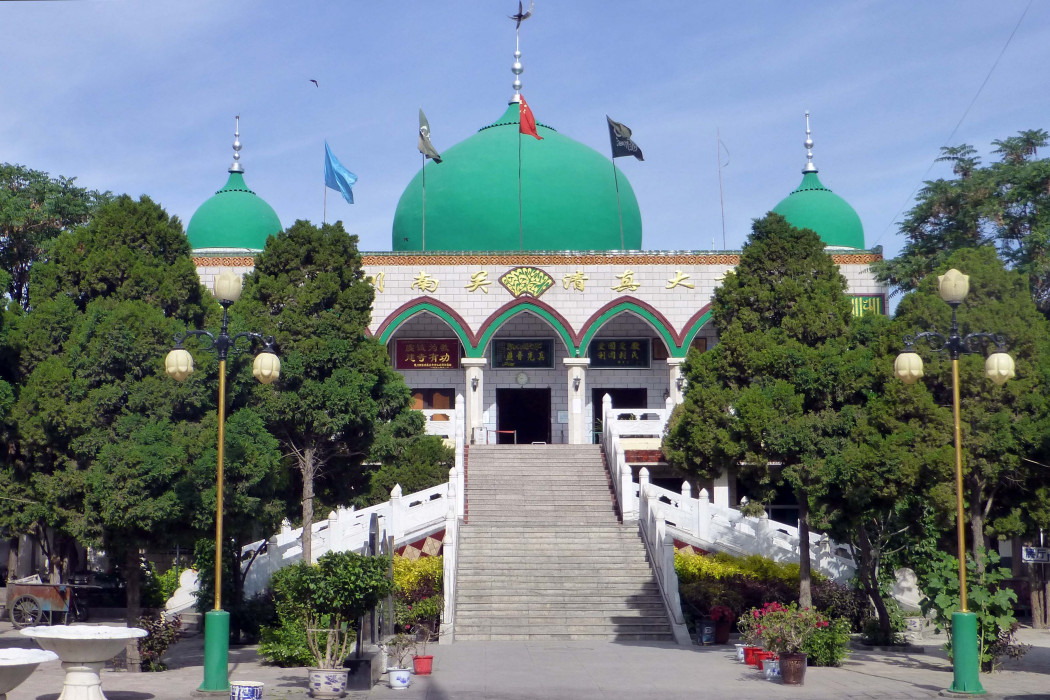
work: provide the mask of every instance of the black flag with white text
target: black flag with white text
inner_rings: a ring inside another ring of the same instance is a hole
[[[644,161],[642,151],[632,139],[632,132],[627,126],[611,119],[607,116],[613,158],[625,156],[635,156],[639,161]]]

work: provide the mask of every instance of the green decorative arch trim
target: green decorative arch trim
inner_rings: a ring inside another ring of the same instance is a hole
[[[376,335],[383,344],[387,345],[394,332],[407,321],[420,313],[428,312],[443,320],[454,332],[462,344],[467,355],[471,356],[472,343],[471,334],[459,316],[439,302],[428,301],[424,302],[410,301],[388,317],[379,328]]]
[[[466,349],[468,357],[484,357],[489,342],[498,329],[516,315],[525,312],[531,312],[547,321],[562,339],[568,352],[571,357],[579,357],[579,351],[573,340],[573,334],[568,328],[567,323],[557,313],[540,302],[519,300],[509,304],[487,320],[480,330],[476,345]]]
[[[663,316],[643,302],[623,300],[618,302],[613,302],[611,306],[601,310],[585,324],[580,344],[580,355],[585,356],[590,342],[603,325],[618,314],[627,311],[631,312],[646,320],[663,339],[670,352],[673,353],[678,344],[674,333]]]
[[[682,341],[680,345],[670,348],[671,357],[682,358],[686,357],[689,348],[701,328],[708,323],[711,317],[711,311],[708,307],[697,314],[686,326],[682,335]]]

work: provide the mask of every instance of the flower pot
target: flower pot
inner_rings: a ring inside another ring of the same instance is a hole
[[[231,687],[230,700],[261,700],[263,697],[263,690],[264,684],[261,682],[253,681],[231,680],[230,683]]]
[[[433,657],[432,655],[417,655],[413,657],[413,672],[417,675],[430,675],[432,671]]]
[[[803,685],[807,662],[807,656],[803,653],[794,652],[794,653],[781,653],[779,666],[782,680],[784,684],[793,685]]]
[[[764,662],[764,671],[766,679],[772,681],[779,681],[780,679],[779,659],[771,659]]]
[[[411,673],[410,669],[404,668],[387,668],[388,678],[388,684],[391,689],[405,689],[409,687],[411,680]]]
[[[716,627],[715,622],[707,618],[702,618],[697,624],[697,641],[699,645],[710,645],[715,643],[715,631]]]
[[[762,650],[761,647],[753,646],[744,646],[744,662],[748,665],[753,666],[757,666],[756,654]]]
[[[726,644],[728,643],[732,622],[726,619],[716,621],[714,639],[714,644]]]
[[[741,643],[735,644],[736,653],[735,657],[737,661],[743,663],[745,658],[744,653],[745,645]]]
[[[348,669],[334,669],[308,668],[309,695],[314,698],[343,698],[346,694]]]
[[[764,664],[774,658],[777,655],[773,652],[763,650],[755,653],[756,665],[759,671],[764,671]]]

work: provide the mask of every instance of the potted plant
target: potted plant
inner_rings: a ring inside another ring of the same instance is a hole
[[[380,648],[386,653],[388,659],[387,663],[388,683],[391,689],[403,689],[409,687],[411,670],[406,665],[408,656],[415,650],[415,641],[408,635],[402,633],[390,638],[387,642],[380,644]]]
[[[738,660],[749,665],[756,665],[754,658],[754,653],[761,649],[761,637],[759,633],[759,621],[760,611],[756,609],[752,609],[739,620],[738,625],[742,644],[738,653]]]
[[[801,651],[806,642],[817,630],[828,626],[829,622],[817,611],[809,607],[800,609],[796,602],[786,606],[775,602],[765,604],[756,617],[758,632],[763,641],[763,645],[767,650],[778,654],[781,677],[785,684],[803,685],[807,659],[806,654]]]
[[[732,609],[725,605],[713,605],[708,612],[708,617],[715,623],[714,640],[714,644],[727,644],[729,637],[732,623],[737,619]]]
[[[422,624],[418,626],[416,636],[422,647],[422,654],[413,656],[413,672],[417,675],[429,675],[432,673],[433,661],[433,655],[426,655],[426,646],[433,637],[433,632],[429,626]]]
[[[347,670],[343,665],[356,635],[353,629],[354,622],[374,608],[392,589],[392,581],[388,578],[389,558],[365,556],[349,552],[329,552],[318,559],[317,565],[302,563],[276,571],[271,581],[278,603],[294,613],[306,630],[307,644],[317,666],[308,669],[311,698],[340,698],[346,696]]]

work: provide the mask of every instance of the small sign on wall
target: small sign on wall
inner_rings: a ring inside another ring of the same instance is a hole
[[[395,345],[395,368],[399,370],[428,369],[457,369],[459,365],[459,340],[454,339],[397,339]]]
[[[651,364],[650,343],[650,338],[611,339],[599,338],[591,341],[587,351],[590,359],[590,368],[621,368],[628,369],[649,368]]]
[[[885,315],[885,300],[883,295],[876,295],[874,296],[852,296],[853,316],[858,317],[868,314],[874,314]]]
[[[552,339],[532,338],[526,339],[510,339],[494,340],[492,346],[492,355],[491,364],[494,369],[554,368],[554,348]]]

